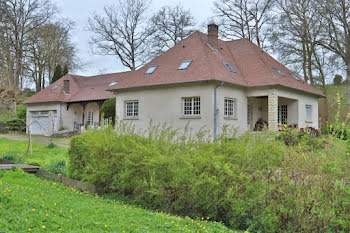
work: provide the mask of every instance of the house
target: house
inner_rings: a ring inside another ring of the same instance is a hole
[[[106,89],[116,84],[125,77],[125,73],[118,73],[116,74],[110,74],[87,77],[69,74],[56,81],[24,102],[27,106],[27,131],[30,130],[32,134],[46,135],[50,135],[56,132],[60,129],[64,129],[70,131],[79,131],[88,127],[94,127],[98,125],[101,119],[100,109],[105,100],[115,98],[114,94]]]
[[[176,129],[184,129],[188,124],[195,132],[204,128],[212,132],[214,137],[221,133],[225,125],[237,128],[239,134],[256,128],[257,122],[267,122],[269,130],[277,131],[279,123],[296,125],[300,128],[309,127],[318,128],[318,98],[324,97],[322,93],[314,88],[247,39],[224,41],[218,39],[218,26],[212,23],[208,28],[208,35],[197,31],[184,40],[136,71],[87,77],[72,75],[67,75],[27,100],[27,120],[30,124],[31,133],[49,135],[62,127],[68,130],[78,130],[87,126],[95,127],[100,121],[100,108],[105,99],[116,98],[116,118],[130,123],[139,129],[147,129],[151,120],[154,124],[161,123],[166,123]]]
[[[129,73],[127,77],[114,86],[107,88],[116,94],[116,118],[131,122],[136,128],[147,129],[149,122],[158,123],[166,122],[171,126],[178,129],[184,129],[188,123],[194,131],[198,131],[204,127],[212,132],[214,137],[222,132],[224,125],[235,127],[240,134],[249,129],[253,130],[258,121],[266,121],[270,130],[277,131],[279,123],[296,125],[300,128],[309,127],[318,128],[318,98],[324,97],[322,93],[314,88],[306,82],[247,39],[224,41],[218,39],[218,26],[212,23],[208,28],[208,35],[197,31],[181,42],[138,70]]]

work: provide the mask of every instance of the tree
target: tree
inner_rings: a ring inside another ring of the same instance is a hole
[[[62,72],[62,76],[64,76],[68,74],[69,72],[68,66],[66,63]]]
[[[349,22],[350,8],[350,1],[346,0],[316,0],[319,4],[318,9],[320,14],[324,19],[325,24],[324,25],[324,34],[323,38],[318,41],[318,44],[322,46],[335,54],[340,57],[345,65],[346,69],[347,79],[346,77],[347,82],[348,108],[348,112],[350,112],[350,26]]]
[[[51,83],[53,83],[60,79],[62,76],[62,69],[60,64],[58,64],[55,69],[54,74],[52,78]]]
[[[225,29],[221,30],[223,37],[230,39],[242,38],[246,38],[253,42],[255,42],[260,48],[264,48],[264,42],[267,37],[269,30],[267,27],[272,18],[270,12],[270,11],[273,6],[274,0],[217,0],[214,4],[216,17],[221,21],[221,26]]]
[[[193,31],[193,27],[195,24],[194,19],[190,11],[191,10],[186,10],[179,4],[173,7],[169,6],[164,6],[157,12],[151,17],[151,24],[154,31],[153,35],[150,37],[150,41],[152,41],[151,46],[154,50],[153,56],[158,56],[166,50],[172,47],[180,42],[185,38],[190,35]]]
[[[113,99],[109,99],[105,101],[101,107],[101,114],[104,114],[104,117],[107,118],[112,118],[114,120],[116,112],[116,100],[114,97]]]
[[[335,76],[333,80],[333,84],[336,85],[341,85],[343,80],[342,76],[338,74],[336,75]]]
[[[131,70],[135,70],[146,62],[150,58],[147,55],[147,40],[153,31],[148,24],[145,16],[150,4],[148,0],[118,0],[118,6],[106,6],[103,10],[103,14],[99,14],[95,13],[92,17],[89,17],[89,30],[95,35],[91,37],[91,45],[95,47],[94,53],[105,55],[115,55],[118,57],[122,64]]]

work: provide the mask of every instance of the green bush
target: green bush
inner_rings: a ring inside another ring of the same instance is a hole
[[[336,85],[341,85],[342,84],[342,80],[343,80],[342,76],[337,74],[337,76],[336,74],[333,80],[333,84]]]
[[[46,146],[50,149],[57,147],[57,145],[55,143],[51,142]]]
[[[24,121],[20,119],[12,119],[14,120],[9,120],[5,122],[6,126],[7,127],[9,131],[20,132],[25,132],[26,130],[26,125],[25,121]]]
[[[17,107],[16,114],[17,118],[22,120],[26,121],[26,113],[27,109],[25,105],[20,105],[18,106]]]
[[[104,188],[108,192],[114,192],[134,198],[139,203],[148,208],[194,217],[205,217],[222,222],[234,229],[265,232],[296,232],[341,231],[348,232],[350,228],[350,207],[349,184],[350,164],[349,150],[344,141],[332,138],[318,138],[301,135],[299,144],[291,143],[296,146],[286,146],[284,141],[265,141],[272,136],[263,133],[253,136],[247,134],[238,138],[230,137],[223,137],[214,142],[187,139],[168,129],[152,132],[147,138],[132,133],[124,134],[109,129],[102,131],[93,130],[72,138],[69,153],[68,173],[73,178],[80,179]]]
[[[57,160],[59,161],[54,161],[49,164],[49,165],[44,168],[46,170],[49,172],[56,174],[64,174],[62,175],[66,174],[66,160]]]
[[[24,160],[23,156],[19,155],[11,154],[3,154],[1,158],[5,160],[7,160],[17,163],[23,163],[24,161]]]

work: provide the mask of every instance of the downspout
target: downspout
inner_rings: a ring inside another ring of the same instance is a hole
[[[213,134],[215,140],[217,137],[217,117],[218,113],[217,104],[217,88],[223,86],[224,84],[224,82],[221,82],[220,85],[216,85],[214,88],[214,133],[213,131],[214,135]]]

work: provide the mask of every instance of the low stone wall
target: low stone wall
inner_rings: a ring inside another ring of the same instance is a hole
[[[92,193],[101,193],[102,190],[98,190],[95,185],[89,185],[83,182],[66,177],[59,175],[51,173],[41,170],[39,170],[36,174],[36,175],[50,179],[54,180],[54,181],[62,183],[66,185],[82,191],[86,191]]]

